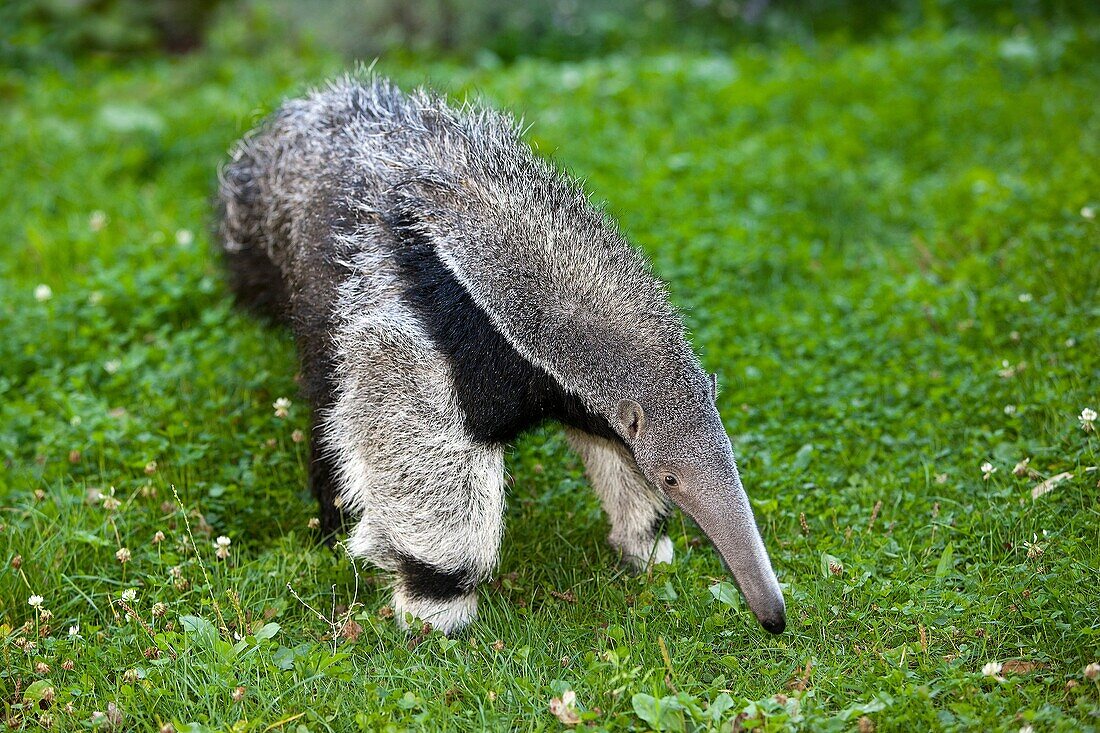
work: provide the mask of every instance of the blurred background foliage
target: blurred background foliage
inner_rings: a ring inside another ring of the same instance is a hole
[[[346,57],[361,59],[404,53],[504,64],[527,55],[560,60],[615,53],[650,52],[668,48],[720,49],[736,43],[776,40],[806,43],[912,30],[987,27],[1004,29],[1070,22],[1099,11],[1096,0],[690,0],[318,0],[6,0],[0,4],[0,64],[64,63],[88,55],[123,57],[162,52],[188,52],[210,42],[246,48],[273,43],[319,44]]]

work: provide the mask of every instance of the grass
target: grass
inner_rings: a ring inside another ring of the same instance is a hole
[[[721,374],[721,407],[789,606],[788,631],[775,638],[762,631],[736,596],[711,549],[688,521],[673,522],[677,564],[637,578],[617,572],[600,510],[559,433],[549,428],[522,439],[508,459],[514,482],[498,581],[482,591],[482,616],[463,637],[405,637],[385,615],[386,579],[312,543],[305,479],[307,411],[296,395],[292,341],[232,310],[207,233],[216,168],[229,145],[281,99],[342,68],[338,60],[304,48],[255,56],[224,46],[175,60],[0,71],[0,193],[0,455],[0,695],[8,726],[195,730],[561,729],[547,705],[572,689],[583,724],[596,729],[1015,730],[1094,730],[1100,723],[1100,688],[1081,671],[1100,658],[1100,499],[1097,434],[1081,428],[1081,408],[1099,408],[1100,26],[1025,35],[930,34],[819,48],[745,47],[723,57],[676,54],[559,64],[526,60],[504,69],[383,61],[379,69],[409,85],[426,78],[459,96],[472,91],[526,115],[536,145],[584,176],[669,283],[707,367]],[[1035,500],[1032,487],[1065,471],[1072,475]],[[281,395],[295,400],[286,419],[276,418],[271,404]],[[233,539],[227,561],[214,556],[217,535]],[[993,660],[1005,665],[997,677],[981,672]]]

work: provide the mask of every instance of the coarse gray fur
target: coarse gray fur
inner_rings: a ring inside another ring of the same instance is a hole
[[[221,235],[234,285],[242,300],[288,321],[298,337],[305,395],[314,407],[314,463],[310,475],[330,528],[339,507],[357,517],[349,543],[353,553],[395,573],[394,601],[400,622],[410,613],[449,633],[467,624],[476,614],[476,585],[490,576],[497,559],[502,529],[504,440],[480,439],[472,426],[477,410],[459,374],[463,341],[502,336],[535,375],[579,405],[583,418],[570,423],[568,433],[611,520],[610,542],[635,566],[672,560],[672,542],[659,530],[670,501],[687,512],[713,541],[765,629],[780,631],[786,621],[783,597],[762,544],[707,377],[685,338],[682,322],[644,260],[572,179],[532,153],[512,118],[478,105],[455,107],[426,90],[405,94],[385,80],[347,78],[285,105],[235,148],[220,187]],[[433,313],[412,302],[409,269],[401,262],[422,242],[490,325],[453,339]],[[506,391],[518,378],[511,374],[491,374]]]

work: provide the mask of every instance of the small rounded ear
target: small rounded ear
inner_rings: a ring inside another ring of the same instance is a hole
[[[717,399],[718,377],[717,373],[712,373],[709,375],[710,379],[710,390],[712,402],[716,403]]]
[[[618,405],[618,418],[626,436],[630,440],[636,440],[644,434],[646,427],[646,416],[641,406],[638,402],[628,399],[624,399]]]

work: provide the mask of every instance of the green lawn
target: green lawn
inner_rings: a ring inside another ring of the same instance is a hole
[[[1100,657],[1100,439],[1077,419],[1084,407],[1100,410],[1100,25],[1033,35],[931,34],[809,49],[747,46],[726,57],[675,54],[558,64],[529,60],[502,69],[382,61],[377,68],[410,86],[425,79],[459,97],[472,92],[525,115],[537,147],[583,176],[669,283],[707,368],[721,375],[720,405],[789,607],[787,632],[766,635],[734,593],[713,551],[685,519],[672,523],[678,563],[639,578],[617,572],[598,504],[558,431],[548,428],[519,442],[508,461],[514,484],[498,581],[482,590],[481,618],[461,638],[405,637],[387,617],[385,578],[313,543],[308,524],[316,509],[304,489],[308,414],[296,391],[292,340],[233,310],[209,236],[215,172],[229,145],[282,99],[341,69],[340,60],[300,50],[254,55],[219,47],[181,59],[0,72],[0,528],[0,698],[9,727],[211,730],[561,729],[548,704],[573,689],[583,724],[602,729],[1008,730],[1093,730],[1100,726],[1100,688],[1082,670]],[[1032,499],[1039,481],[1066,473],[1049,493]],[[217,536],[232,538],[228,560],[214,556]],[[293,399],[288,419],[276,418],[272,402]]]

